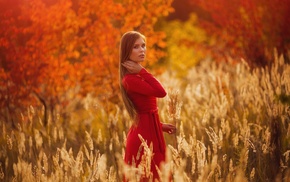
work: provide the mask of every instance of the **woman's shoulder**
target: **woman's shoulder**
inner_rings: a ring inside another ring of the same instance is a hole
[[[127,84],[134,83],[145,80],[138,74],[127,74],[123,77],[122,82],[123,84]]]

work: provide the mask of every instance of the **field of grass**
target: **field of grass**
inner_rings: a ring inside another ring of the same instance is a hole
[[[251,70],[246,63],[242,63],[234,65],[226,63],[215,64],[209,61],[204,61],[199,65],[189,70],[186,78],[180,79],[174,76],[172,72],[166,72],[158,78],[163,84],[168,92],[167,97],[158,101],[161,121],[176,124],[178,131],[175,135],[164,134],[167,142],[167,159],[160,171],[162,181],[168,181],[170,174],[173,181],[268,181],[290,181],[289,159],[290,145],[290,65],[285,63],[283,58],[276,55],[274,64],[270,67]],[[30,106],[23,115],[17,129],[13,129],[7,124],[1,122],[0,155],[0,181],[51,181],[55,182],[72,181],[121,181],[124,173],[132,181],[138,181],[140,175],[149,175],[150,158],[152,154],[150,146],[144,145],[145,153],[142,163],[138,169],[127,166],[123,163],[126,135],[127,130],[131,123],[125,110],[120,106],[107,103],[102,104],[96,99],[89,96],[78,104],[78,109],[72,109],[69,116],[65,118],[61,116],[50,118],[47,126],[43,127],[43,109]]]

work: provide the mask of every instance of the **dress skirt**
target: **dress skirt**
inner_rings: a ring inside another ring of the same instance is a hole
[[[160,167],[161,163],[165,161],[165,144],[164,137],[162,131],[162,125],[159,119],[158,113],[158,109],[143,112],[139,112],[137,116],[138,122],[138,126],[132,126],[129,131],[127,137],[126,146],[125,159],[125,163],[132,165],[136,167],[140,164],[142,157],[144,153],[144,149],[142,145],[142,141],[140,140],[139,135],[146,141],[148,147],[153,146],[153,156],[151,162],[151,170],[154,179],[158,178],[158,173],[156,167]]]

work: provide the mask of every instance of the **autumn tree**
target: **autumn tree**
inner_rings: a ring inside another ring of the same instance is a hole
[[[48,121],[48,116],[54,116],[56,112],[63,111],[75,101],[89,94],[104,100],[109,100],[113,102],[118,102],[118,56],[119,40],[122,34],[129,30],[137,30],[145,34],[148,38],[149,59],[148,64],[153,64],[164,55],[162,49],[165,45],[163,32],[154,30],[154,25],[159,17],[166,16],[171,10],[171,1],[157,0],[140,0],[136,1],[128,0],[123,1],[111,0],[56,0],[52,1],[42,0],[23,1],[19,0],[1,0],[0,24],[1,28],[0,33],[0,77],[0,84],[1,118],[6,121],[17,120],[20,113],[24,111],[28,105],[44,106],[44,122]]]
[[[290,4],[288,0],[273,0],[269,1],[257,0],[217,0],[213,1],[195,0],[190,0],[198,11],[200,23],[207,31],[208,34],[214,36],[217,42],[213,45],[208,45],[209,47],[215,55],[221,55],[225,57],[229,57],[238,58],[242,57],[252,65],[255,66],[263,66],[268,64],[273,54],[273,49],[276,48],[280,54],[288,55],[290,35]]]
[[[200,45],[210,41],[211,38],[207,36],[204,30],[198,26],[198,19],[195,14],[191,14],[188,20],[183,22],[179,20],[164,21],[162,27],[167,34],[166,41],[167,45],[166,47],[167,53],[166,60],[167,69],[173,70],[177,77],[185,77],[187,74],[189,69],[193,67],[197,64],[202,60],[206,58],[208,52],[204,49],[202,49]]]

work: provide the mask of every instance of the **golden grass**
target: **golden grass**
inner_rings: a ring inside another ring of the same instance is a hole
[[[234,66],[224,63],[216,64],[206,60],[198,66],[190,70],[188,76],[183,79],[176,78],[167,72],[160,76],[161,81],[169,92],[167,98],[159,101],[160,116],[162,121],[175,124],[178,130],[176,135],[165,135],[167,143],[167,158],[159,172],[161,181],[166,181],[170,178],[174,181],[290,181],[289,159],[290,149],[290,102],[282,98],[290,96],[290,66],[284,62],[283,57],[276,56],[273,65],[269,68],[251,70],[246,63],[241,63]],[[116,105],[109,109],[106,105],[102,106],[97,99],[88,98],[83,101],[82,115],[76,116],[81,112],[72,110],[70,119],[65,119],[60,117],[55,120],[51,119],[47,127],[42,126],[43,110],[31,107],[24,113],[17,129],[10,128],[8,124],[1,122],[0,177],[1,181],[118,181],[122,181],[124,173],[129,181],[138,181],[142,175],[151,178],[149,167],[152,154],[152,146],[147,146],[145,141],[141,142],[146,155],[142,156],[142,163],[137,167],[125,165],[123,160],[126,136],[126,132],[131,123],[128,116],[123,109]]]

